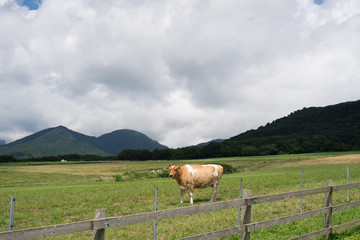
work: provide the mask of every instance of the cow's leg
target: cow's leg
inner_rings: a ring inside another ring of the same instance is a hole
[[[193,186],[189,186],[188,188],[189,190],[190,200],[190,204],[193,204],[193,193],[194,187]]]
[[[190,204],[193,204],[193,189],[189,189],[190,199]]]
[[[180,203],[183,203],[184,193],[185,195],[185,190],[181,190],[181,199]]]
[[[216,201],[216,197],[217,191],[218,182],[215,182],[213,185],[213,190],[212,195],[211,202]]]
[[[210,202],[211,202],[215,201],[214,197],[215,199],[215,185],[214,183],[213,187],[212,191],[213,189],[212,194],[212,196]]]

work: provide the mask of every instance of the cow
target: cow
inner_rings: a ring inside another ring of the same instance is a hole
[[[220,165],[211,164],[205,165],[199,165],[195,164],[191,165],[188,164],[180,166],[175,166],[177,165],[173,164],[163,170],[169,171],[169,176],[176,180],[178,184],[181,191],[181,203],[183,203],[183,199],[185,191],[189,189],[190,199],[190,204],[193,204],[193,190],[196,188],[203,188],[212,187],[213,189],[212,193],[211,202],[216,201],[217,188],[220,180],[223,173],[223,167]]]

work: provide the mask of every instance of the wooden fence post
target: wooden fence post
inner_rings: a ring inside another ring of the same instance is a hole
[[[153,225],[153,240],[156,240],[157,234],[157,222],[158,221],[154,220]],[[154,211],[156,212],[158,209],[157,210],[158,194],[158,187],[155,187],[155,202],[154,206],[155,204]]]
[[[242,223],[243,221],[243,225],[251,223],[251,205],[248,205],[246,200],[246,205],[244,207],[244,213]],[[243,198],[248,198],[252,197],[252,191],[250,190],[244,189],[243,192]],[[242,234],[242,240],[250,240],[250,233],[247,229],[246,232]]]
[[[332,226],[332,207],[331,209],[332,203],[332,198],[333,192],[332,188],[331,188],[329,193],[326,193],[325,207],[330,207],[330,212],[327,214],[325,214],[325,228],[331,228]],[[332,180],[326,180],[326,186],[332,186]],[[330,237],[331,233],[326,235],[326,239],[330,239]]]
[[[13,229],[14,214],[15,204],[15,198],[13,195],[11,198],[10,208],[9,219],[9,224],[8,231],[12,231]]]
[[[242,225],[241,224],[241,206],[239,206],[238,211],[238,226]],[[241,177],[240,179],[239,194],[239,199],[243,198],[242,197],[242,183],[243,181]]]
[[[94,230],[93,236],[93,240],[104,240],[105,238],[105,229],[96,229],[98,230]],[[96,209],[95,215],[95,219],[105,218],[107,214],[107,210],[105,209]]]

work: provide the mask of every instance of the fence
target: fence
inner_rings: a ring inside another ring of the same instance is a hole
[[[325,236],[329,237],[331,233],[342,231],[342,230],[360,225],[360,219],[336,226],[332,226],[332,213],[360,206],[360,201],[334,206],[332,206],[332,198],[333,192],[360,187],[360,182],[356,183],[333,186],[330,180],[326,182],[326,187],[310,189],[278,194],[253,197],[251,195],[251,191],[244,189],[244,198],[235,200],[221,202],[181,208],[143,213],[123,216],[106,218],[106,210],[97,210],[95,219],[84,221],[20,230],[0,233],[0,239],[29,239],[79,232],[83,231],[94,230],[94,239],[99,240],[104,238],[106,228],[133,224],[159,220],[201,213],[233,208],[243,207],[243,225],[185,238],[182,240],[199,239],[215,239],[232,235],[243,234],[243,239],[250,239],[251,232],[266,228],[296,221],[320,215],[325,215],[325,228],[293,239],[310,239],[321,236]],[[260,222],[251,223],[251,206],[253,205],[295,198],[317,194],[321,194],[325,193],[325,207],[320,209]]]
[[[9,221],[8,227],[9,231],[12,231],[13,225],[14,216],[15,212],[14,211],[15,202],[15,198],[13,195],[11,198]],[[300,190],[303,190],[303,175],[304,171],[302,170],[301,169],[300,178]],[[300,213],[304,212],[303,211],[303,197],[300,197]],[[347,178],[346,180],[348,185],[349,183],[349,178],[350,180],[349,171],[349,167],[347,164]],[[241,198],[242,194],[242,179],[240,179],[240,185],[239,198]],[[241,212],[241,207],[239,207],[238,219],[238,223],[240,226],[240,222],[241,216],[240,218]],[[156,222],[154,222],[154,238],[155,240],[156,230]],[[349,188],[347,191],[347,202],[349,202]],[[156,203],[157,205],[157,200],[155,200],[155,212],[157,208]],[[157,188],[155,194],[155,199],[157,199]],[[91,195],[93,194],[88,194]]]

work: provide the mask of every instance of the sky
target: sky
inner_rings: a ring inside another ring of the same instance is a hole
[[[44,129],[61,125],[90,136],[98,136],[119,129],[130,129],[138,131],[171,148],[184,147],[219,138],[225,139],[266,124],[305,107],[324,106],[360,99],[360,0],[284,0],[264,1],[242,0],[181,0],[177,1],[159,0],[41,0],[0,0],[0,139],[10,142]]]

